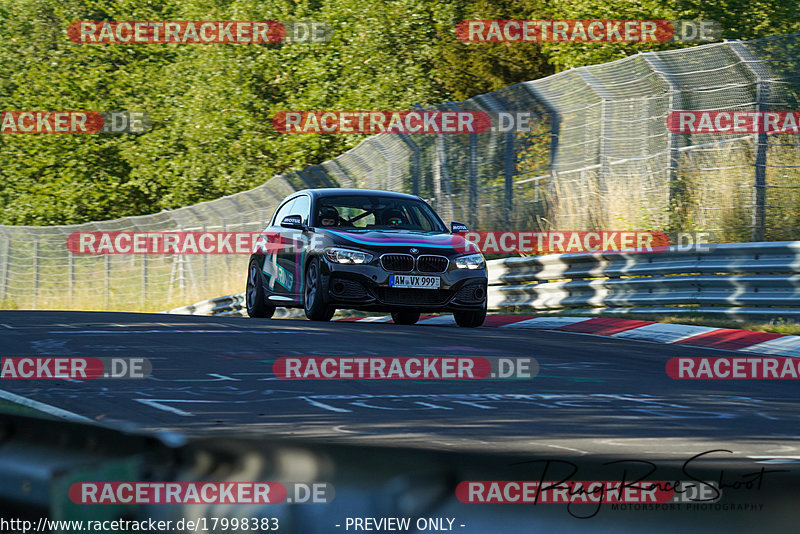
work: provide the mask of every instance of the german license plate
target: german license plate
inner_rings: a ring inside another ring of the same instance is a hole
[[[435,276],[402,275],[389,275],[389,284],[391,287],[404,288],[432,289],[439,289],[440,285],[440,278]]]

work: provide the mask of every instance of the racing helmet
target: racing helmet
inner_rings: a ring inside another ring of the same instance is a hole
[[[327,206],[323,206],[319,211],[319,219],[320,223],[324,226],[334,226],[339,224],[339,214],[335,207]],[[322,223],[326,220],[333,220],[333,223],[326,225]]]
[[[396,208],[391,208],[383,211],[383,220],[385,225],[390,226],[398,226],[406,223],[406,221],[402,211]]]

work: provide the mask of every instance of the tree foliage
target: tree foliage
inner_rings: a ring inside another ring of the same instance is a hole
[[[569,67],[616,59],[643,48],[633,45],[462,43],[455,38],[454,26],[464,19],[623,18],[706,18],[719,20],[726,28],[726,37],[751,37],[798,30],[797,6],[793,2],[724,0],[711,4],[697,0],[468,0],[363,2],[359,0],[4,0],[0,5],[0,107],[5,110],[140,110],[150,114],[154,128],[141,135],[0,135],[0,223],[36,225],[66,224],[148,213],[183,206],[252,188],[271,177],[332,158],[361,141],[362,135],[280,135],[272,130],[271,117],[276,111],[294,109],[401,109],[463,99]],[[334,28],[331,42],[312,44],[216,45],[192,44],[77,44],[66,38],[68,24],[80,20],[326,20]]]

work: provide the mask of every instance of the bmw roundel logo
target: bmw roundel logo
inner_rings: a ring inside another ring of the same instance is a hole
[[[419,253],[419,249],[415,248],[411,248],[410,251],[410,253],[415,255]]]

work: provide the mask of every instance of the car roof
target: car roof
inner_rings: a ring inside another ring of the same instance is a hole
[[[417,196],[409,194],[383,190],[362,189],[342,188],[321,188],[317,189],[308,189],[297,191],[291,195],[302,193],[308,194],[315,198],[330,196],[345,196],[368,195],[377,195],[398,198],[404,198],[418,200],[421,198]]]

